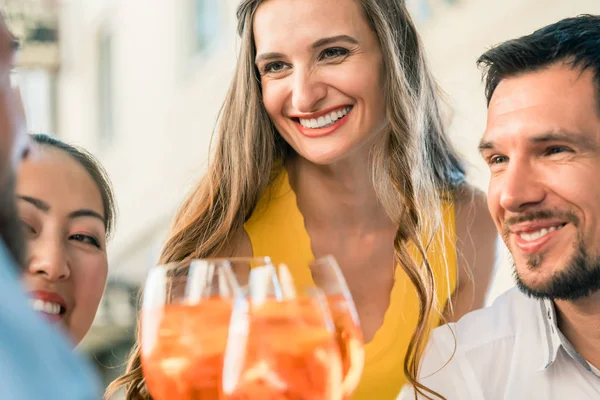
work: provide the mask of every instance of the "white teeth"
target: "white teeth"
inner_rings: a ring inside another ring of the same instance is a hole
[[[548,228],[543,228],[537,231],[530,233],[521,233],[519,236],[523,239],[527,241],[532,241],[544,236],[551,232],[552,232],[558,229],[560,227],[552,227]]]
[[[43,312],[49,314],[57,315],[61,312],[61,307],[58,303],[48,302],[38,299],[30,299],[29,302],[32,309],[39,312]]]
[[[345,108],[338,110],[332,112],[324,116],[319,117],[318,119],[299,119],[300,124],[304,127],[314,129],[323,128],[331,125],[346,115],[351,109],[351,107],[345,107]]]

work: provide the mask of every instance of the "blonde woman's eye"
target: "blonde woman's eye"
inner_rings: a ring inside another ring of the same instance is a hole
[[[266,64],[264,68],[263,69],[263,73],[272,73],[279,72],[285,69],[286,65],[282,62],[271,62],[267,64]]]
[[[335,48],[330,48],[326,49],[321,53],[321,57],[320,57],[322,60],[333,59],[347,56],[350,52],[346,49],[337,47]]]

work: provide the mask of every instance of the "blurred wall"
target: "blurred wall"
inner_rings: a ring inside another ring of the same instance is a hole
[[[117,233],[110,247],[112,275],[124,279],[138,281],[143,277],[148,266],[156,262],[162,240],[175,210],[189,188],[202,175],[207,159],[210,136],[235,62],[235,0],[189,0],[149,2],[140,0],[87,2],[71,0],[63,9],[62,27],[64,58],[59,86],[59,124],[61,138],[80,143],[102,158],[112,178],[118,197],[120,211]],[[196,26],[208,20],[214,28],[211,35],[206,35]],[[203,36],[208,36],[204,43],[199,43]]]

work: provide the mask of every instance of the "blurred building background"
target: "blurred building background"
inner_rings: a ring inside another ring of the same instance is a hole
[[[106,295],[92,330],[80,348],[94,359],[107,382],[117,375],[133,339],[137,290],[150,266],[156,263],[163,239],[176,209],[186,193],[202,174],[206,166],[211,134],[235,64],[237,44],[235,10],[239,0],[162,0],[150,2],[142,0],[0,0],[12,30],[21,40],[23,45],[18,64],[17,76],[25,102],[30,130],[54,134],[65,140],[85,147],[101,159],[112,178],[118,198],[119,216],[116,233],[109,247],[111,273]],[[468,161],[470,181],[485,191],[488,179],[487,168],[479,158],[476,147],[485,125],[485,105],[480,75],[474,63],[479,54],[496,43],[528,33],[546,24],[582,13],[600,14],[600,0],[406,0],[417,22],[434,72],[453,110],[450,130],[452,138]],[[505,261],[497,274],[490,299],[513,285],[510,264]]]

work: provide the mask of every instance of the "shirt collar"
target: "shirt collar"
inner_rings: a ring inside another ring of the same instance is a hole
[[[565,352],[574,360],[587,370],[600,377],[597,370],[592,368],[592,366],[584,359],[579,354],[568,340],[558,328],[556,314],[554,305],[552,301],[548,299],[539,300],[540,312],[539,314],[541,335],[543,347],[543,358],[539,370],[546,370],[555,362],[559,351],[562,347]]]

